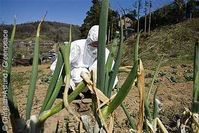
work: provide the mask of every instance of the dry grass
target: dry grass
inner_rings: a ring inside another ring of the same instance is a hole
[[[146,36],[148,37],[142,35],[140,41],[140,49],[141,57],[143,61],[144,62],[148,60],[152,60],[156,59],[161,56],[160,55],[164,54],[166,58],[164,59],[174,60],[189,61],[187,60],[193,59],[193,53],[195,41],[197,39],[199,39],[199,18],[195,18],[197,19],[187,20],[185,21],[174,25],[166,26],[161,27],[152,31],[150,36]],[[131,64],[132,55],[132,51],[136,40],[131,38],[127,40],[126,39],[126,44],[124,49],[123,64],[127,65]]]

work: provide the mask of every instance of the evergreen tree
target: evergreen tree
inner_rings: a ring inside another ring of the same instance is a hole
[[[81,33],[81,37],[84,38],[88,37],[87,36],[87,34],[90,28],[94,25],[99,25],[99,20],[101,4],[101,0],[92,0],[92,7],[91,5],[89,12],[88,10],[87,15],[85,19],[84,18],[84,23],[81,25],[80,29]],[[118,27],[116,26],[118,26],[119,16],[118,12],[115,11],[111,9],[109,9],[108,28],[110,31],[110,40],[113,36],[114,31],[115,32]]]
[[[87,35],[88,30],[94,25],[99,24],[99,20],[100,8],[101,4],[100,6],[100,1],[98,0],[92,0],[92,7],[91,5],[90,9],[87,13],[87,15],[85,19],[84,18],[84,22],[80,28],[81,33],[81,37],[85,38]]]

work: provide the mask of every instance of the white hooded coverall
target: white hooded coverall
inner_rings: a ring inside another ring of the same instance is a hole
[[[71,44],[70,55],[71,73],[71,78],[70,85],[72,88],[75,87],[75,84],[80,83],[82,80],[81,76],[81,72],[89,72],[92,70],[97,68],[97,48],[90,46],[89,44],[93,42],[98,41],[98,33],[99,27],[100,26],[96,25],[90,28],[87,38],[88,39],[82,39],[74,41]],[[55,60],[52,64],[50,68],[52,72],[54,72],[57,60]],[[109,53],[109,51],[106,47],[105,52],[105,56],[106,60],[107,60]],[[116,84],[118,80],[116,76],[115,84]]]

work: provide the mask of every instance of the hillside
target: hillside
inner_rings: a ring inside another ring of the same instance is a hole
[[[194,44],[196,39],[199,39],[199,18],[194,18],[196,19],[189,20],[173,25],[166,26],[160,27],[156,29],[151,32],[151,35],[145,36],[143,34],[141,35],[140,44],[140,54],[142,59],[146,61],[154,60],[158,58],[162,55],[164,55],[165,59],[172,60],[178,60],[187,61],[191,59],[192,59],[193,55]],[[123,57],[123,64],[128,64],[132,63],[128,60],[132,57],[133,50],[133,47],[136,41],[136,37],[133,37],[126,40],[125,53]]]
[[[69,24],[62,23],[58,22],[54,22],[46,21],[42,24],[41,35],[41,40],[46,41],[51,41],[62,42],[68,40],[69,26],[71,25]],[[16,35],[15,39],[17,40],[21,40],[26,41],[34,40],[34,39],[36,32],[37,27],[39,23],[40,22],[29,22],[31,23],[18,24],[16,30]],[[78,39],[80,35],[79,26],[77,25],[73,25],[72,32],[73,39]],[[7,29],[11,35],[12,25],[0,25],[0,31]],[[1,31],[0,36],[2,36],[2,32]]]
[[[70,24],[68,24],[57,22],[52,22],[46,21],[42,24],[41,28],[40,39],[40,52],[41,54],[52,50],[54,44],[58,43],[60,44],[64,42],[69,40],[69,30]],[[32,56],[34,45],[36,32],[39,22],[30,22],[32,23],[17,24],[16,29],[14,48],[14,56],[18,57],[25,56],[25,58],[28,58]],[[72,25],[72,40],[78,39],[80,38],[80,34],[79,27],[78,25]],[[11,25],[0,25],[0,31],[7,30],[8,30],[9,38],[11,35],[13,26]],[[1,34],[4,32],[0,32],[0,36],[4,36]],[[2,53],[2,49],[0,49],[0,53]],[[0,44],[2,43],[1,41]]]

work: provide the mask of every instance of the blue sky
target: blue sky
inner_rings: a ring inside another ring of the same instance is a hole
[[[40,20],[43,15],[44,15],[46,11],[48,12],[46,18],[46,20],[50,21],[54,21],[68,23],[79,25],[81,25],[86,15],[86,12],[89,11],[91,4],[91,0],[0,0],[0,23],[11,24],[13,21],[14,15],[18,16],[17,17],[17,23],[22,23],[35,21]],[[127,8],[133,8],[133,6],[136,0],[110,0],[110,6],[115,10],[119,10],[122,8],[126,9]],[[152,0],[153,2],[153,10],[171,2],[173,1],[171,0]],[[142,0],[143,2],[146,0]]]

